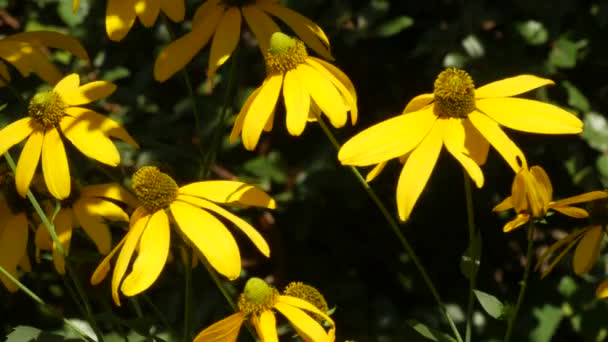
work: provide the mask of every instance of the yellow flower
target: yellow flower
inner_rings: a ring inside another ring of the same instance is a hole
[[[16,68],[22,76],[26,77],[33,73],[37,74],[40,78],[51,84],[57,83],[61,79],[62,74],[58,68],[50,61],[47,49],[52,48],[64,49],[81,59],[88,62],[89,58],[87,53],[77,39],[57,32],[43,31],[25,32],[11,35],[0,38],[0,59],[4,60],[0,62],[0,86],[5,86],[7,82],[11,80],[10,72],[5,62],[8,62]]]
[[[38,93],[30,101],[27,112],[28,116],[12,123],[0,130],[0,155],[13,146],[28,138],[23,148],[17,165],[15,182],[19,194],[25,197],[40,159],[42,160],[42,169],[45,182],[50,193],[58,199],[65,199],[70,195],[71,185],[68,161],[61,135],[65,136],[75,147],[88,157],[111,166],[117,166],[120,161],[120,153],[108,137],[115,137],[137,147],[137,143],[131,137],[118,123],[90,109],[79,107],[110,95],[117,88],[111,82],[97,81],[79,86],[79,75],[71,74],[62,79],[51,91]]]
[[[163,49],[155,62],[154,73],[156,80],[163,82],[180,70],[193,58],[195,54],[206,46],[213,37],[209,59],[208,77],[212,84],[217,69],[227,61],[236,47],[240,37],[242,19],[244,19],[255,36],[263,53],[267,51],[269,47],[268,43],[272,34],[281,31],[279,27],[269,15],[277,17],[287,24],[302,40],[318,54],[324,58],[332,60],[331,54],[329,50],[329,40],[321,28],[309,19],[285,7],[277,0],[207,0],[197,10],[192,21],[192,30]]]
[[[243,292],[239,298],[238,305],[239,311],[220,321],[215,323],[204,330],[195,337],[194,342],[236,342],[239,331],[245,319],[250,319],[256,330],[261,342],[278,342],[278,335],[274,310],[278,311],[288,319],[300,337],[306,342],[332,342],[335,337],[334,321],[324,312],[306,300],[288,295],[280,295],[278,291],[259,278],[251,278],[247,282]],[[326,332],[322,325],[314,318],[315,315],[321,317],[330,323],[331,327],[330,331]]]
[[[144,166],[133,175],[132,187],[141,204],[131,216],[129,232],[107,257],[99,265],[91,278],[91,284],[97,284],[103,280],[110,268],[110,260],[115,253],[120,250],[112,276],[112,295],[116,304],[120,305],[118,289],[126,296],[133,296],[144,291],[153,284],[160,274],[168,257],[170,244],[170,218],[175,223],[179,234],[195,247],[218,272],[232,280],[239,276],[241,268],[240,252],[234,238],[223,224],[213,213],[230,221],[250,239],[261,253],[268,258],[270,251],[265,239],[247,222],[216,204],[228,204],[269,208],[275,208],[275,201],[264,192],[251,185],[234,181],[207,181],[191,183],[180,188],[170,176],[161,172],[156,167]],[[138,254],[133,264],[130,274],[124,276],[136,250]]]
[[[52,220],[60,242],[65,253],[69,255],[73,227],[80,226],[95,245],[100,254],[105,255],[111,251],[111,233],[107,222],[128,222],[129,218],[127,214],[115,201],[121,202],[133,206],[137,204],[135,197],[117,183],[102,184],[85,186],[81,189],[74,191],[71,197],[61,202],[61,208]],[[35,242],[38,258],[40,250],[52,250],[54,265],[58,273],[65,274],[65,261],[54,242],[51,238],[45,225],[41,223],[36,230]],[[52,215],[53,211],[51,207],[47,212]]]
[[[511,209],[515,209],[517,216],[503,227],[504,232],[508,232],[526,223],[531,219],[539,219],[545,216],[549,210],[553,210],[574,218],[585,218],[589,216],[588,211],[571,205],[608,197],[608,193],[604,191],[594,191],[575,196],[553,201],[553,189],[549,178],[544,170],[539,166],[533,166],[529,170],[524,167],[516,174],[512,186],[512,195],[494,207],[493,211],[503,211]]]
[[[175,22],[179,22],[183,21],[185,13],[185,7],[184,0],[108,0],[105,19],[106,27],[106,31],[110,39],[114,41],[120,41],[126,36],[132,27],[137,17],[144,26],[149,28],[154,25],[161,11],[170,19]],[[79,0],[74,0],[72,8],[73,12],[77,11],[79,4]]]
[[[440,73],[435,82],[433,94],[423,94],[412,99],[405,108],[402,115],[387,120],[369,128],[347,141],[339,152],[338,158],[345,165],[364,166],[378,164],[368,175],[368,181],[376,177],[390,159],[399,158],[405,162],[398,182],[396,196],[400,220],[407,220],[430,176],[443,145],[464,168],[478,187],[482,187],[484,182],[483,174],[479,166],[485,164],[490,143],[516,172],[522,167],[527,167],[524,155],[502,130],[499,125],[526,132],[548,134],[576,134],[582,131],[583,124],[577,117],[555,106],[536,101],[512,97],[545,85],[554,84],[551,80],[528,75],[522,75],[497,81],[475,89],[473,81],[465,71],[451,68]]]
[[[354,87],[348,77],[336,67],[320,59],[308,56],[303,42],[278,32],[272,35],[270,46],[265,56],[267,69],[267,76],[263,84],[253,92],[245,102],[235,121],[230,137],[232,142],[242,133],[243,144],[248,150],[252,150],[256,147],[263,130],[270,131],[273,125],[274,115],[282,88],[286,112],[286,124],[288,132],[292,135],[299,136],[305,128],[307,121],[314,120],[323,111],[333,126],[341,127],[347,122],[349,110],[351,117],[351,122],[355,125],[357,118],[357,97]]]

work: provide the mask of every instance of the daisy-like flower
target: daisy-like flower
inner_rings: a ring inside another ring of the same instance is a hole
[[[100,254],[107,255],[111,250],[111,233],[107,222],[129,222],[129,215],[117,204],[126,204],[133,207],[137,204],[136,198],[120,185],[115,183],[89,185],[75,190],[68,199],[61,201],[61,208],[55,216],[53,222],[59,240],[65,253],[69,254],[72,235],[74,227],[81,227],[94,244]],[[58,247],[50,236],[47,228],[42,222],[36,230],[35,242],[38,260],[40,250],[47,250],[52,251],[53,260],[55,268],[59,274],[65,274],[65,260],[63,255],[59,252]]]
[[[110,268],[110,260],[115,253],[120,250],[112,276],[112,295],[116,304],[120,305],[118,289],[126,296],[133,296],[144,291],[153,284],[160,274],[169,255],[170,241],[170,221],[174,222],[179,234],[195,247],[218,272],[232,280],[239,276],[241,269],[240,253],[234,238],[222,222],[213,213],[230,221],[249,238],[260,252],[268,258],[271,251],[265,240],[249,223],[219,206],[218,204],[228,204],[244,206],[254,206],[272,209],[276,206],[275,201],[264,192],[251,185],[234,181],[205,181],[192,183],[181,187],[168,175],[151,166],[144,166],[133,175],[132,186],[140,205],[131,216],[129,232],[107,257],[100,264],[90,279],[94,286],[103,280]],[[130,273],[125,275],[136,250],[137,254]]]
[[[285,7],[277,0],[207,0],[197,10],[192,21],[192,30],[163,49],[155,62],[154,73],[156,80],[163,82],[180,70],[202,49],[206,46],[213,37],[209,59],[208,75],[211,85],[218,68],[228,60],[238,44],[241,32],[241,25],[243,18],[255,36],[262,53],[268,51],[270,38],[273,33],[282,31],[270,16],[278,17],[294,31],[308,46],[325,59],[333,60],[329,48],[329,40],[321,28],[309,19],[292,10]]]
[[[344,165],[365,166],[379,164],[368,174],[368,181],[376,177],[390,159],[399,158],[405,162],[398,182],[396,194],[399,217],[404,221],[408,219],[431,174],[443,146],[461,164],[478,187],[482,187],[484,182],[483,174],[479,166],[485,164],[490,144],[496,149],[516,173],[522,166],[527,167],[524,155],[502,130],[500,126],[525,132],[547,134],[574,134],[582,132],[583,123],[575,116],[556,106],[537,101],[512,97],[546,85],[554,83],[550,80],[530,75],[522,75],[497,81],[475,89],[473,81],[465,71],[451,68],[440,73],[434,84],[434,93],[417,96],[409,102],[401,115],[387,120],[369,128],[347,141],[339,151],[338,158]]]
[[[16,68],[23,77],[27,77],[32,73],[34,73],[47,82],[51,84],[57,83],[61,79],[62,74],[58,68],[50,61],[47,49],[52,48],[63,49],[71,53],[81,59],[88,62],[89,58],[87,53],[78,40],[72,37],[57,32],[45,31],[38,31],[34,32],[26,32],[10,35],[0,38],[0,86],[4,86],[12,79],[8,68],[5,62],[10,64]]]
[[[270,47],[265,55],[267,74],[266,78],[262,85],[254,91],[245,102],[235,121],[230,137],[232,142],[241,134],[245,149],[252,150],[256,147],[263,130],[268,131],[272,129],[275,111],[282,90],[286,111],[286,124],[288,132],[294,136],[299,136],[305,128],[307,122],[315,119],[323,112],[334,127],[341,127],[347,123],[349,110],[352,124],[356,123],[358,113],[357,108],[357,97],[353,84],[345,74],[334,66],[320,59],[308,55],[303,42],[277,31],[271,36]]]
[[[133,139],[117,122],[92,110],[80,106],[108,96],[116,89],[115,85],[106,81],[96,81],[79,86],[79,75],[71,74],[62,79],[52,90],[36,94],[30,101],[27,111],[27,117],[17,120],[0,130],[0,155],[27,138],[17,165],[15,180],[17,190],[21,196],[25,197],[40,160],[41,160],[43,176],[49,192],[57,199],[66,199],[70,194],[71,186],[69,165],[61,135],[65,136],[75,147],[88,157],[110,166],[117,166],[120,161],[120,153],[109,137],[115,137],[137,148],[137,144]]]
[[[263,280],[259,278],[251,278],[247,282],[238,302],[239,311],[205,329],[195,337],[194,342],[235,342],[238,337],[240,328],[245,320],[249,319],[255,328],[261,342],[278,342],[278,336],[274,309],[287,318],[297,333],[305,342],[334,342],[335,334],[334,322],[326,313],[312,303],[300,298],[286,294],[282,295],[274,288],[270,286]],[[330,331],[326,331],[315,317],[321,317],[331,325]],[[298,289],[296,292],[301,293]]]
[[[512,186],[512,194],[500,203],[494,207],[493,211],[503,211],[513,209],[517,212],[517,216],[506,224],[503,229],[504,232],[509,232],[533,219],[540,219],[544,217],[550,209],[574,218],[585,218],[589,216],[586,210],[570,205],[587,202],[608,197],[608,192],[602,191],[594,191],[575,196],[553,201],[553,189],[549,178],[544,170],[539,166],[534,166],[529,169],[523,168],[516,174]]]
[[[106,31],[110,39],[114,41],[121,41],[128,33],[134,24],[136,17],[147,28],[152,27],[156,21],[161,11],[170,19],[175,22],[179,22],[183,21],[185,14],[185,7],[184,0],[108,0],[107,4],[105,21],[106,27]],[[79,0],[74,0],[72,10],[76,12],[79,5]]]

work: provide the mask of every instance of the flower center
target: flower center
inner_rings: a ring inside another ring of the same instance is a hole
[[[174,201],[178,194],[179,189],[175,181],[168,175],[160,171],[157,167],[149,166],[144,166],[137,171],[133,176],[132,181],[132,187],[136,196],[143,204],[144,208],[151,212],[166,208]]]
[[[292,296],[306,301],[318,308],[321,312],[325,313],[329,311],[328,305],[323,295],[315,288],[309,285],[305,284],[301,282],[292,282],[287,286],[283,292],[284,295]],[[319,315],[312,313],[308,313],[311,315],[318,321],[322,323],[326,320]]]
[[[277,300],[279,295],[278,291],[263,280],[255,277],[249,279],[246,284],[243,293],[239,296],[238,306],[240,311],[246,314],[256,313],[257,314],[273,308]]]
[[[434,84],[434,97],[435,101],[434,108],[435,115],[442,116],[464,118],[475,109],[475,101],[474,84],[472,78],[463,70],[452,68],[448,68],[439,74]]]
[[[280,32],[276,32],[271,35],[270,46],[265,56],[266,65],[268,73],[279,73],[283,74],[290,70],[295,69],[298,65],[303,63],[308,55],[306,49],[305,44],[301,41],[297,39]]]
[[[226,8],[231,7],[237,7],[244,6],[248,5],[253,4],[257,1],[255,0],[221,0],[221,4]]]
[[[37,93],[30,101],[27,111],[28,115],[34,119],[35,123],[45,130],[55,127],[60,122],[61,118],[65,115],[64,112],[66,105],[60,96],[60,95],[53,91]]]

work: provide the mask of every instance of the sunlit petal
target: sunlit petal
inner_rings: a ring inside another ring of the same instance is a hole
[[[64,199],[69,196],[71,189],[71,183],[70,172],[66,152],[60,136],[56,129],[50,129],[45,132],[42,148],[42,169],[45,182],[50,193],[57,199]]]
[[[192,183],[181,187],[178,193],[203,198],[217,203],[228,204],[240,204],[248,206],[254,206],[272,209],[276,208],[276,202],[266,193],[253,185],[236,181],[218,180],[206,181]]]
[[[316,58],[307,58],[306,63],[310,65],[318,71],[321,75],[332,83],[339,91],[342,96],[346,106],[347,106],[351,113],[351,123],[355,124],[358,117],[358,110],[356,94],[354,88],[349,88],[352,84],[346,75],[340,72],[339,78],[334,72],[336,68],[328,69],[325,65],[329,63],[320,63],[320,60]],[[347,80],[347,83],[342,82]]]
[[[137,148],[139,147],[137,143],[121,125],[117,122],[108,117],[86,108],[76,107],[70,107],[65,110],[66,114],[70,116],[75,120],[74,123],[78,124],[82,121],[87,124],[87,128],[91,131],[99,130],[105,134],[105,135],[119,139]],[[68,129],[70,125],[62,124],[62,128]],[[63,118],[64,121],[67,118]]]
[[[278,342],[278,334],[276,324],[276,319],[274,313],[270,310],[264,310],[259,316],[259,321],[258,330],[260,334],[260,338],[262,342]]]
[[[242,135],[244,145],[246,149],[251,150],[255,149],[261,134],[277,103],[283,80],[283,75],[277,74],[270,75],[266,78],[257,95],[253,100],[244,119]]]
[[[461,164],[478,188],[482,187],[484,183],[484,176],[478,164],[470,157],[470,153],[465,146],[465,140],[466,138],[463,123],[466,119],[450,118],[445,120],[445,131],[443,139],[446,148],[455,159]]]
[[[518,95],[546,85],[553,85],[554,83],[552,80],[538,77],[533,75],[523,75],[507,78],[487,84],[476,89],[475,92],[476,99],[496,97],[508,97]]]
[[[388,162],[386,161],[378,164],[370,171],[368,173],[365,180],[369,183],[379,175],[385,167]]]
[[[248,26],[255,36],[261,51],[265,54],[268,50],[270,46],[270,38],[274,32],[281,32],[281,30],[277,24],[264,12],[257,8],[257,5],[252,5],[250,6],[243,6],[241,9]]]
[[[280,301],[275,304],[275,308],[284,315],[297,330],[304,335],[302,337],[308,340],[318,342],[329,342],[329,337],[321,325],[314,319],[303,311],[298,308],[291,306]]]
[[[25,197],[29,189],[30,185],[39,163],[44,136],[43,132],[35,129],[28,139],[21,152],[17,165],[15,173],[15,183],[18,193],[23,197]]]
[[[208,327],[201,332],[195,337],[193,342],[236,342],[240,329],[245,318],[245,314],[241,312],[237,312],[219,321]]]
[[[531,217],[527,214],[518,214],[514,219],[510,221],[503,227],[503,231],[505,232],[509,232],[515,229],[528,222],[530,218]]]
[[[32,119],[28,117],[20,119],[6,126],[0,130],[0,154],[4,154],[8,149],[22,141],[30,135],[34,129]]]
[[[213,85],[216,72],[216,70],[228,60],[235,49],[239,41],[241,32],[241,25],[242,17],[239,8],[235,7],[230,7],[223,15],[217,27],[211,46],[209,61],[208,77],[211,85]]]
[[[298,136],[303,132],[307,122],[310,105],[310,96],[304,88],[297,72],[292,71],[288,71],[285,75],[283,87],[283,97],[285,102],[286,114],[286,123],[288,131],[291,135]]]
[[[473,159],[480,166],[486,163],[489,150],[490,144],[476,128],[472,125],[471,121],[466,119],[462,121],[465,131],[465,147],[468,152],[469,157]]]
[[[314,68],[307,64],[301,64],[295,69],[303,86],[322,111],[329,119],[330,123],[337,128],[342,127],[347,121],[347,112],[349,109],[344,102],[342,96],[334,85],[327,79],[323,77],[321,73]]]
[[[120,41],[125,37],[133,25],[136,17],[135,6],[136,0],[108,0],[107,4],[105,21],[106,25],[106,31],[110,39],[114,41]]]
[[[113,83],[106,81],[95,81],[84,84],[73,90],[58,92],[63,100],[67,105],[74,106],[90,103],[109,96],[118,88]]]

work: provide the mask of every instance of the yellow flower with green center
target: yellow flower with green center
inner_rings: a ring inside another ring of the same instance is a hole
[[[490,145],[494,147],[516,173],[522,167],[527,167],[523,153],[503,131],[500,126],[525,132],[545,134],[576,134],[582,132],[583,123],[575,116],[556,106],[533,100],[512,97],[546,85],[554,84],[551,80],[529,75],[522,75],[497,81],[475,89],[473,81],[465,71],[451,68],[440,73],[435,82],[433,93],[420,95],[412,99],[404,109],[403,114],[375,125],[358,134],[345,143],[339,151],[338,157],[342,164],[358,166],[377,165],[366,177],[369,182],[380,173],[390,159],[399,158],[404,164],[398,183],[396,194],[399,217],[404,221],[408,219],[433,170],[443,145],[463,167],[478,187],[483,187],[484,179],[480,166],[485,163]]]
[[[52,221],[65,254],[69,254],[72,235],[74,227],[81,227],[94,244],[100,254],[105,255],[111,251],[111,233],[107,222],[129,222],[129,215],[116,203],[123,203],[133,207],[137,204],[136,198],[120,185],[115,183],[105,183],[107,184],[88,185],[74,191],[71,197],[61,202],[61,208],[54,217]],[[37,229],[35,239],[37,257],[39,260],[40,250],[52,251],[53,260],[55,268],[59,274],[65,274],[65,260],[58,247],[51,238],[45,225],[41,223]],[[49,208],[46,215],[51,219],[54,208]]]
[[[267,73],[266,78],[261,86],[252,92],[244,104],[235,121],[230,137],[233,142],[240,134],[246,149],[253,150],[256,146],[263,131],[269,131],[273,128],[274,114],[282,90],[286,111],[286,124],[288,132],[294,136],[299,136],[305,128],[308,121],[315,120],[322,112],[327,116],[331,124],[335,127],[342,127],[347,123],[349,111],[352,124],[356,123],[358,114],[357,105],[357,97],[353,84],[345,74],[333,65],[315,57],[308,56],[304,45],[301,41],[279,32],[272,34],[270,46],[265,56]]]
[[[238,305],[239,311],[205,329],[195,337],[194,342],[236,342],[240,329],[245,319],[249,319],[255,328],[261,342],[278,342],[278,335],[274,310],[279,312],[288,319],[296,332],[304,341],[319,342],[333,342],[335,338],[335,325],[333,321],[326,313],[319,309],[312,303],[300,298],[285,294],[281,296],[278,291],[259,278],[252,278],[247,281],[244,291],[239,298]],[[329,331],[325,331],[322,325],[313,316],[318,316],[330,323],[331,327]]]
[[[204,256],[211,266],[221,274],[232,280],[239,276],[241,269],[241,261],[239,249],[234,238],[222,221],[215,216],[218,215],[230,221],[251,240],[258,250],[267,258],[270,253],[269,246],[261,235],[247,222],[217,204],[224,204],[242,206],[253,206],[271,209],[276,207],[275,201],[267,194],[254,186],[235,181],[205,181],[192,183],[181,187],[167,174],[152,166],[144,166],[133,175],[132,186],[140,204],[131,216],[129,232],[114,249],[99,265],[91,278],[91,284],[97,284],[103,280],[110,269],[111,257],[120,250],[112,276],[112,295],[116,304],[120,305],[118,289],[126,296],[133,296],[144,291],[155,282],[164,267],[169,253],[170,243],[170,222],[175,223],[175,227],[180,235],[199,252]],[[135,259],[130,273],[126,274],[133,258]]]
[[[46,82],[52,84],[57,83],[62,77],[62,73],[50,60],[48,54],[48,48],[62,49],[68,51],[77,57],[89,63],[88,54],[77,39],[57,32],[43,31],[33,31],[14,34],[0,38],[0,86],[4,86],[12,79],[8,68],[5,62],[9,63],[16,68],[23,77],[27,77],[33,72]]]
[[[80,106],[109,96],[116,88],[114,84],[106,81],[96,81],[81,85],[78,74],[71,74],[62,79],[52,90],[36,94],[30,101],[27,112],[28,116],[12,123],[0,130],[0,154],[7,152],[11,147],[27,139],[20,156],[17,166],[15,180],[17,190],[21,196],[25,197],[40,160],[45,183],[51,195],[58,199],[65,199],[70,195],[71,185],[68,160],[61,135],[65,137],[81,152],[88,157],[110,166],[117,166],[120,161],[120,154],[110,137],[118,138],[137,148],[137,144],[133,139],[117,122],[92,110]]]
[[[106,27],[106,31],[110,39],[114,41],[121,41],[128,33],[134,24],[136,17],[144,26],[148,28],[153,26],[162,11],[169,19],[175,22],[179,22],[183,21],[185,14],[185,7],[184,0],[108,0],[107,4],[105,21]],[[72,10],[76,12],[79,5],[79,0],[74,0]]]
[[[202,49],[206,47],[213,36],[209,58],[208,75],[211,85],[218,68],[228,60],[238,44],[241,33],[241,26],[243,18],[255,36],[261,50],[264,54],[268,50],[271,35],[275,32],[281,32],[280,27],[272,20],[271,15],[277,17],[290,27],[308,46],[325,59],[333,60],[329,48],[330,44],[327,37],[321,28],[309,19],[292,10],[285,7],[277,0],[207,0],[197,10],[192,21],[192,30],[163,49],[155,62],[154,73],[156,80],[163,82],[180,70]]]
[[[581,208],[570,206],[573,204],[583,203],[608,197],[608,193],[604,191],[594,191],[575,196],[553,201],[553,189],[549,178],[544,170],[539,166],[534,166],[529,169],[524,167],[516,174],[512,186],[512,194],[500,203],[494,207],[493,211],[503,211],[513,209],[517,212],[517,216],[506,224],[503,229],[504,232],[509,232],[533,219],[540,219],[544,217],[550,209],[568,216],[575,218],[585,218],[589,216],[588,212]]]

